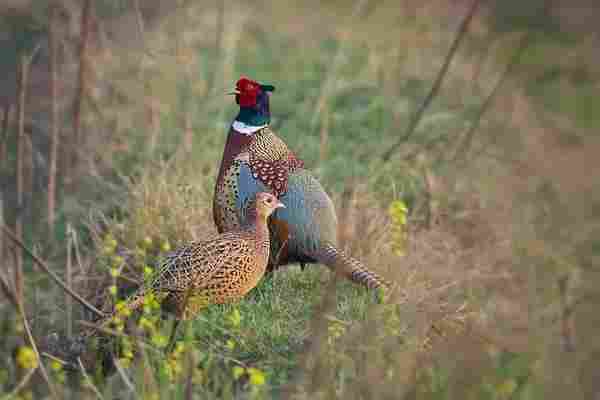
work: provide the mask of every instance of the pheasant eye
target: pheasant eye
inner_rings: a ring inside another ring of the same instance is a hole
[[[266,201],[268,204],[272,203],[272,198],[267,198]]]

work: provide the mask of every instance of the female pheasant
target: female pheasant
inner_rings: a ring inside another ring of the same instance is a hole
[[[167,255],[157,273],[148,285],[141,288],[126,300],[124,308],[133,311],[143,306],[145,298],[150,294],[154,295],[167,310],[175,312],[176,321],[194,319],[201,310],[210,304],[223,304],[237,301],[243,297],[258,284],[265,272],[269,257],[270,245],[270,235],[267,223],[268,217],[278,208],[286,208],[273,194],[260,192],[253,197],[246,208],[242,224],[235,229],[207,240],[186,245]],[[98,325],[105,326],[114,318],[113,314],[102,319]],[[94,333],[90,331],[84,336],[90,336]]]
[[[271,233],[271,256],[269,262],[269,270],[289,263],[299,262],[302,267],[307,263],[321,263],[355,282],[371,288],[377,288],[387,285],[383,279],[369,270],[359,261],[350,257],[337,248],[337,220],[333,203],[317,179],[305,168],[303,163],[269,127],[270,119],[269,96],[275,88],[270,85],[263,85],[242,76],[233,92],[240,110],[229,131],[217,180],[213,202],[213,216],[219,233],[238,228],[246,202],[258,192],[271,192],[286,204],[286,208],[275,212],[270,220],[269,226]]]

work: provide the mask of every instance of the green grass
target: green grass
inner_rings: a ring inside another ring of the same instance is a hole
[[[318,266],[304,273],[294,269],[277,273],[274,277],[265,279],[248,297],[236,305],[210,307],[193,325],[193,331],[199,342],[199,350],[205,346],[225,352],[231,357],[244,363],[260,369],[266,373],[270,385],[276,387],[287,383],[298,366],[298,359],[315,333],[311,331],[309,322],[313,319],[322,301],[325,286],[319,281],[324,277]],[[363,320],[370,300],[368,294],[364,291],[348,285],[341,285],[336,296],[337,309],[331,314],[341,320],[349,323]],[[241,316],[241,324],[231,332],[228,328],[227,316],[237,309]],[[228,351],[223,339],[224,333],[228,333],[235,346],[233,351]]]
[[[99,94],[86,112],[82,162],[75,187],[62,193],[54,240],[44,235],[44,188],[34,185],[24,239],[64,275],[67,222],[77,228],[82,262],[74,265],[75,288],[94,303],[112,309],[111,285],[118,285],[120,297],[144,280],[143,266],[154,266],[165,249],[214,233],[211,212],[212,190],[228,127],[237,110],[231,97],[224,96],[241,73],[276,86],[272,107],[274,129],[306,163],[334,198],[346,236],[345,248],[399,285],[386,304],[375,304],[372,294],[343,280],[330,287],[331,274],[322,266],[286,268],[265,279],[238,305],[211,306],[180,332],[187,351],[170,360],[156,336],[144,337],[149,346],[124,345],[116,355],[123,358],[127,346],[133,346],[133,358],[123,372],[103,371],[97,353],[84,360],[93,384],[81,385],[82,374],[50,370],[50,380],[62,398],[96,398],[92,385],[107,398],[186,398],[188,374],[193,382],[192,398],[317,398],[538,399],[583,393],[578,367],[595,353],[591,341],[572,354],[558,350],[560,311],[556,277],[571,273],[593,286],[584,269],[598,254],[597,241],[584,237],[596,213],[593,189],[581,190],[569,170],[585,157],[571,153],[583,144],[593,145],[587,130],[598,126],[592,58],[564,62],[567,46],[583,54],[593,45],[559,33],[535,38],[513,80],[484,118],[476,136],[465,168],[451,162],[456,147],[514,48],[507,35],[489,38],[490,32],[470,32],[488,54],[478,82],[474,82],[469,40],[454,62],[444,85],[413,136],[402,145],[395,159],[383,165],[379,156],[402,135],[410,118],[427,92],[450,44],[449,16],[454,8],[388,3],[370,5],[365,16],[348,21],[349,7],[333,2],[318,9],[323,22],[315,26],[310,8],[254,10],[230,6],[219,49],[215,49],[216,25],[204,13],[213,13],[214,3],[179,10],[148,31],[144,46],[121,48],[117,43],[107,49],[112,58],[94,64]],[[26,310],[36,338],[64,330],[64,296],[26,261]],[[0,399],[4,399],[26,374],[12,356],[26,341],[12,305],[2,302]],[[481,21],[487,28],[510,32],[538,21],[537,6],[518,14],[509,6],[496,14],[515,19],[514,26]],[[387,208],[399,198],[408,206],[408,230],[399,236]],[[49,391],[37,373],[17,397],[44,397]],[[593,338],[594,312],[579,316],[580,336]],[[156,146],[151,148],[152,127],[145,104],[158,102]],[[553,125],[538,125],[538,113],[561,117],[559,139],[555,142]],[[14,143],[9,135],[5,177],[10,186],[14,172]],[[128,5],[108,2],[97,13],[108,21]],[[429,230],[423,228],[427,204],[439,211]],[[186,149],[183,121],[188,117],[193,132],[191,148]],[[124,266],[116,278],[109,276],[118,252]],[[169,334],[170,320],[160,324],[159,339]],[[3,67],[11,62],[16,49],[0,56]],[[400,236],[406,256],[393,254]],[[116,247],[105,252],[106,237],[114,238]],[[87,319],[77,305],[74,318]],[[43,177],[44,163],[33,172]],[[544,162],[538,151],[557,162]],[[545,30],[556,31],[554,18]],[[47,154],[41,144],[37,156]],[[148,238],[153,245],[140,246]]]

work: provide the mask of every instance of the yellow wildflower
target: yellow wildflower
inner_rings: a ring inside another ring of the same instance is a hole
[[[171,250],[171,246],[168,240],[166,240],[162,242],[160,249],[163,252],[169,252]]]
[[[60,372],[61,371],[63,367],[62,365],[59,361],[55,360],[53,360],[50,364],[50,368],[54,371],[56,372]]]
[[[237,366],[234,366],[232,370],[234,378],[235,379],[237,380],[238,379],[245,373],[245,369],[241,367]]]
[[[115,306],[116,312],[118,316],[127,317],[131,315],[131,310],[127,307],[127,303],[125,301],[121,300],[122,301],[117,302]]]
[[[110,255],[113,254],[116,249],[117,245],[117,242],[113,236],[109,233],[105,237],[103,241],[104,242],[103,247],[103,251],[106,255]]]
[[[402,200],[396,200],[391,203],[388,212],[392,221],[391,229],[392,243],[392,249],[395,254],[401,256],[405,254],[407,216],[408,210],[405,204]]]
[[[248,368],[247,371],[250,377],[250,384],[254,386],[259,386],[264,385],[266,381],[266,377],[264,373],[260,370],[256,368]]]
[[[139,326],[147,330],[151,330],[154,329],[154,325],[152,321],[149,318],[142,316],[139,321]]]
[[[178,356],[185,351],[185,344],[182,342],[177,342],[174,349],[173,354],[174,356]]]
[[[32,348],[28,346],[21,346],[17,352],[16,359],[17,363],[21,368],[28,369],[32,369],[37,368],[38,364],[38,360],[36,354]]]
[[[145,248],[137,247],[135,249],[135,253],[139,258],[143,258],[145,257],[147,253]]]
[[[148,279],[149,278],[152,276],[153,272],[153,268],[149,266],[146,265],[143,270],[144,278]]]
[[[112,258],[112,265],[116,267],[117,267],[121,266],[124,262],[124,258],[123,257],[118,255],[114,255]]]
[[[501,383],[496,387],[497,391],[500,396],[507,397],[511,396],[517,387],[517,382],[513,379],[508,379]]]
[[[131,365],[131,358],[127,358],[123,357],[118,359],[119,364],[124,368],[129,368]]]
[[[144,248],[148,248],[152,246],[152,238],[149,236],[145,236],[142,241],[142,245]]]
[[[166,336],[160,334],[156,334],[151,337],[151,339],[152,343],[157,347],[161,348],[166,346],[168,344],[167,342],[168,340]]]
[[[197,384],[195,385],[200,385],[205,383],[205,375],[203,370],[199,368],[196,368],[193,373],[192,378],[192,383]]]

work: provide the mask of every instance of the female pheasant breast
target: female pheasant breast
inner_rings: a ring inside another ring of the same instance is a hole
[[[166,256],[159,272],[150,285],[150,289],[157,294],[164,293],[163,305],[174,310],[180,319],[192,319],[209,304],[222,304],[239,300],[257,285],[265,270],[269,249],[260,245],[263,240],[254,231],[241,231],[227,232],[216,239],[190,244]]]

